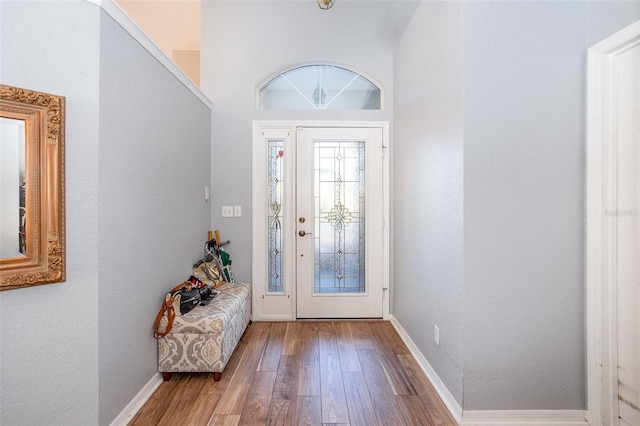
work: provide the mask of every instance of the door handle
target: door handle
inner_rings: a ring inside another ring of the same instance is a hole
[[[303,230],[300,230],[298,233],[299,236],[302,237],[307,236],[305,235],[309,235],[313,234],[311,232],[307,232]]]

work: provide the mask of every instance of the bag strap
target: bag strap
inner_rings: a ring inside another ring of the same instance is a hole
[[[154,324],[154,332],[153,334],[154,338],[161,338],[167,335],[171,331],[175,316],[174,302],[177,294],[186,284],[192,284],[187,282],[183,282],[171,290],[166,296],[161,308],[156,317]],[[165,314],[166,313],[168,322],[164,331],[160,331],[160,326],[162,318]]]

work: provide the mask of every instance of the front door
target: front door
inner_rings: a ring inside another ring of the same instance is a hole
[[[254,123],[252,171],[252,222],[253,244],[252,256],[253,298],[252,316],[254,320],[279,321],[300,318],[384,318],[388,315],[389,297],[387,293],[389,269],[389,231],[384,219],[388,213],[388,162],[383,145],[388,141],[388,122],[285,122],[263,121]]]
[[[298,127],[296,134],[296,197],[295,230],[296,246],[295,255],[297,296],[296,300],[297,318],[381,318],[383,314],[383,231],[383,139],[382,128],[326,128]]]

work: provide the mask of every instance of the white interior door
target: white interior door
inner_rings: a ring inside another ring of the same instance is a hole
[[[625,426],[640,425],[640,218],[639,214],[640,204],[640,150],[638,146],[640,142],[640,46],[637,45],[616,58],[619,82],[617,102],[618,116],[617,132],[618,152],[618,191],[617,208],[615,215],[617,222],[617,348],[618,396],[617,401],[620,424]]]
[[[297,318],[381,318],[383,314],[383,228],[383,136],[381,128],[326,128],[298,127],[296,142],[297,157],[296,174],[296,213],[295,217],[296,251]]]
[[[594,425],[617,426],[639,425],[640,387],[640,254],[640,193],[640,51],[640,20],[588,48],[587,187],[587,221],[586,244],[588,415],[589,423]]]

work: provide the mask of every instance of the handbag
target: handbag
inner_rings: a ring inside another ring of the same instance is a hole
[[[200,290],[196,287],[186,288],[188,287],[184,287],[179,291],[180,297],[180,308],[181,316],[191,311],[195,307],[200,304],[201,300]]]
[[[161,338],[167,335],[171,330],[176,315],[175,308],[175,302],[179,299],[179,307],[181,315],[185,314],[201,303],[200,291],[198,287],[194,287],[191,281],[185,281],[174,288],[166,294],[165,299],[156,317],[154,324],[154,331],[153,336],[156,338]],[[166,314],[167,320],[166,324],[163,328],[162,319]]]
[[[192,275],[189,280],[198,290],[200,294],[200,305],[203,306],[207,305],[217,294],[216,292],[213,292],[210,286],[200,280],[196,277]]]
[[[193,276],[197,279],[210,285],[215,288],[220,282],[224,282],[224,274],[221,272],[217,263],[211,255],[208,255],[194,264],[193,271]]]

